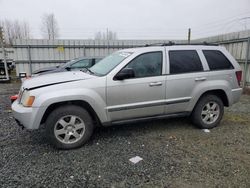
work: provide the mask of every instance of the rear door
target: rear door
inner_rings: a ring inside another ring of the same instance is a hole
[[[207,75],[208,73],[204,71],[204,66],[200,58],[200,54],[201,52],[194,49],[189,49],[185,50],[181,49],[174,50],[167,50],[166,55],[167,53],[167,64],[168,72],[166,84],[166,102],[167,106],[165,107],[165,111],[167,114],[171,114],[188,111],[188,106],[194,95],[199,86],[204,83],[207,79]]]

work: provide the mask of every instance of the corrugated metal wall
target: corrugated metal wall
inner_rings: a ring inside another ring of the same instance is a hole
[[[83,56],[95,56],[102,57],[107,55],[117,50],[121,49],[134,47],[141,46],[147,44],[168,42],[168,40],[117,40],[113,41],[97,40],[42,40],[33,39],[35,40],[16,40],[13,45],[14,51],[14,58],[16,65],[17,75],[19,75],[19,72],[25,72],[30,76],[30,72],[43,67],[54,66],[67,61],[71,59]],[[238,32],[195,40],[191,42],[201,42],[205,41],[209,43],[216,43],[225,46],[228,50],[237,60],[241,64],[242,68],[246,74],[246,79],[249,85],[250,83],[250,50],[248,41],[250,37],[250,30]],[[184,41],[175,41],[178,42],[186,42]],[[248,63],[246,63],[247,59],[248,59]],[[249,57],[247,58],[247,53]]]
[[[112,41],[90,40],[35,40],[16,40],[13,45],[15,52],[15,59],[17,75],[21,72],[25,72],[30,76],[30,72],[40,68],[57,65],[65,62],[74,58],[86,56],[93,56],[102,57],[106,56],[111,53],[120,49],[135,47],[140,46],[147,44],[167,42],[163,40],[120,40]]]
[[[217,36],[196,40],[200,42],[205,41],[209,43],[214,43],[225,46],[225,47],[234,57],[240,64],[242,68],[243,72],[243,79],[245,79],[247,85],[250,85],[250,30],[245,30],[247,31],[236,32]]]
[[[223,35],[214,36],[214,37],[205,38],[197,40],[198,41],[205,41],[209,43],[216,43],[225,46],[230,53],[239,61],[241,62],[245,60],[246,59],[247,51],[248,39],[250,36],[250,30],[248,30],[246,31],[236,32]],[[248,53],[248,60],[250,60],[250,53]]]

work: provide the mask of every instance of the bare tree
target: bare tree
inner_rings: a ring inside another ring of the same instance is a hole
[[[5,40],[7,44],[12,44],[14,39],[30,39],[31,37],[29,24],[26,22],[25,21],[21,22],[17,20],[12,21],[7,19],[5,20],[0,22],[0,25],[4,28]]]
[[[95,33],[95,37],[93,37],[97,40],[101,40],[102,38],[102,34],[99,30],[99,32]]]
[[[25,39],[29,39],[32,38],[31,34],[31,30],[29,24],[27,22],[23,22],[22,26],[21,29],[22,27],[22,32]]]
[[[93,37],[97,40],[117,40],[117,36],[116,32],[110,31],[109,32],[108,28],[106,32],[102,32],[100,31],[96,33],[95,32],[95,37]]]
[[[44,38],[49,39],[53,39],[51,40],[58,38],[59,36],[59,31],[58,24],[55,17],[53,13],[49,14],[44,14],[42,18],[42,25],[41,30],[43,34]]]
[[[3,21],[1,21],[1,27],[3,27],[5,41],[7,44],[11,44],[13,39],[12,36],[12,27],[13,29],[11,21],[7,20]]]

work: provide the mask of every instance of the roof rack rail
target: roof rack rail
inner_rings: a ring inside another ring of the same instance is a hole
[[[174,42],[170,41],[167,43],[158,43],[146,44],[145,47],[156,46],[170,46],[176,44]]]
[[[156,46],[167,46],[182,45],[199,45],[214,46],[218,46],[218,44],[210,43],[206,42],[206,41],[199,43],[176,43],[172,41],[167,42],[169,43],[160,43],[146,44],[145,47]]]

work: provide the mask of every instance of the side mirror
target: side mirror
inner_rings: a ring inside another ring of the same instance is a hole
[[[114,78],[114,80],[122,80],[132,78],[136,77],[135,76],[134,70],[131,68],[125,68],[123,69],[118,73],[117,74]]]

